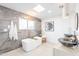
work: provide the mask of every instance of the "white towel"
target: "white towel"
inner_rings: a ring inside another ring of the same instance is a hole
[[[14,28],[14,35],[13,33],[14,37],[14,40],[18,40],[18,38],[17,27],[15,23]]]
[[[9,32],[9,37],[11,41],[13,39],[14,29],[14,25],[12,20],[11,22]]]

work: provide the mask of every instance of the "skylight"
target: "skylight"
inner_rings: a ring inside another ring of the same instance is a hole
[[[34,8],[33,9],[37,12],[41,12],[45,10],[45,8],[40,5],[38,5]]]

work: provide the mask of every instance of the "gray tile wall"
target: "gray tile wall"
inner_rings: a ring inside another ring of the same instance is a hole
[[[36,28],[35,26],[36,30],[30,31],[29,35],[30,34],[29,36],[28,35],[28,31],[26,30],[19,30],[18,28],[18,34],[19,40],[13,41],[15,40],[8,40],[8,32],[3,32],[3,29],[6,29],[8,26],[8,24],[9,26],[12,19],[16,25],[17,23],[17,28],[19,25],[18,26],[19,17],[29,16],[22,13],[16,11],[2,6],[0,6],[0,54],[1,54],[8,51],[15,49],[21,46],[21,40],[26,38],[29,37],[32,37],[40,34],[41,32],[41,24],[40,26],[41,22],[40,19],[36,18],[37,17],[32,17],[32,18],[36,23]]]

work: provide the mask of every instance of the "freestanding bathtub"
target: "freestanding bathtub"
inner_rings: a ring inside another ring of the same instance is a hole
[[[28,39],[23,39],[22,41],[22,45],[23,49],[27,52],[28,51],[30,51],[41,45],[42,41],[42,40],[43,39],[39,38],[36,37],[35,39],[27,38]],[[36,40],[36,38],[37,38],[37,39]]]

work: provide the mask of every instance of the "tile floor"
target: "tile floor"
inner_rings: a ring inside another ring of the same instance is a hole
[[[57,44],[45,43],[43,44],[31,51],[27,52],[25,52],[22,48],[22,47],[11,51],[3,54],[1,55],[0,56],[64,56],[65,55],[66,56],[70,56],[74,55],[75,56],[79,56],[79,47],[77,48],[69,48],[62,45]],[[65,54],[67,53],[68,51],[68,54]],[[55,51],[54,49],[55,47]],[[63,52],[67,52],[65,53]],[[62,54],[64,53],[64,55]]]
[[[53,56],[53,44],[45,43],[43,44],[39,47],[38,47],[35,49],[31,51],[27,52],[25,52],[22,48],[22,47],[9,52],[3,54],[0,56]]]

